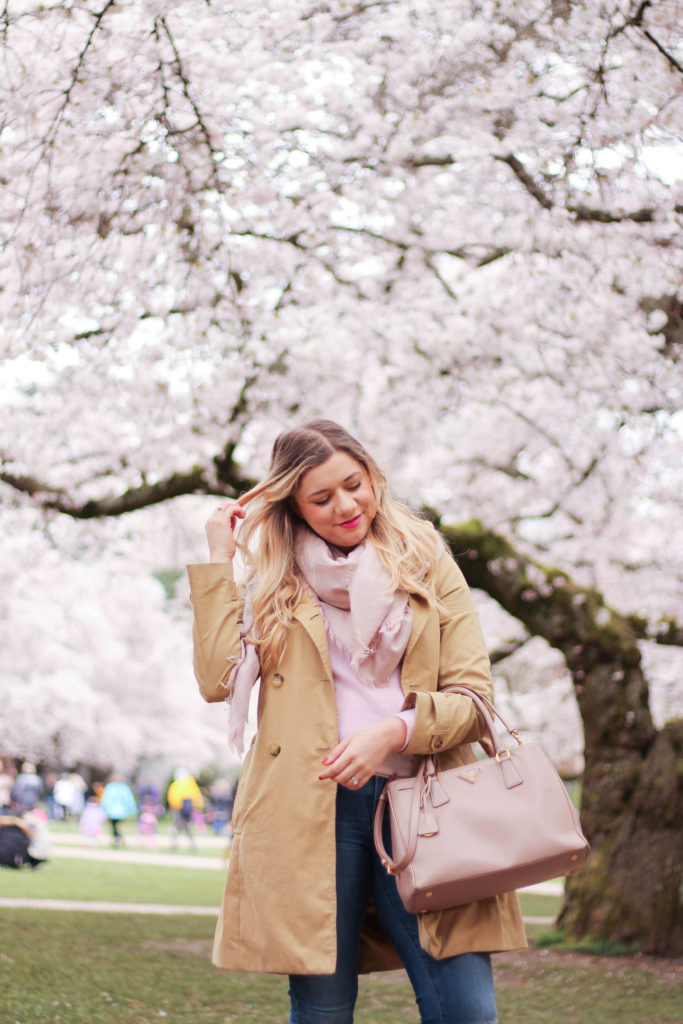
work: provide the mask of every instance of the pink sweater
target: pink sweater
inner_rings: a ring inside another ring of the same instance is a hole
[[[400,711],[405,700],[400,681],[400,667],[396,668],[385,685],[379,686],[364,683],[352,667],[346,655],[335,642],[328,629],[328,642],[338,714],[339,740],[343,739],[360,729],[367,727],[393,716],[400,718],[406,725],[406,738],[402,751],[412,737],[415,725],[416,709]],[[399,751],[390,753],[378,768],[376,774],[389,777],[393,774],[408,776],[412,774],[412,756]]]

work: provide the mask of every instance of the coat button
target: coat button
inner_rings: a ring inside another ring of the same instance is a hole
[[[274,673],[272,677],[272,684],[277,687],[281,686],[284,681],[282,674],[278,673]]]
[[[272,757],[277,757],[281,751],[281,746],[278,744],[272,744],[269,749],[269,752]]]

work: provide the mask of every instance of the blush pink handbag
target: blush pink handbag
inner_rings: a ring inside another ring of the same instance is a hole
[[[396,876],[399,894],[407,911],[414,913],[455,907],[577,871],[586,861],[590,847],[583,833],[577,812],[558,773],[540,746],[522,741],[516,729],[510,729],[492,705],[476,691],[455,685],[444,689],[472,698],[485,724],[496,756],[439,772],[431,755],[424,758],[415,777],[389,779],[378,804],[374,822],[374,844],[387,871]],[[491,716],[496,715],[516,742],[512,749],[502,745]],[[393,858],[388,855],[382,839],[382,825],[386,807],[389,812]]]

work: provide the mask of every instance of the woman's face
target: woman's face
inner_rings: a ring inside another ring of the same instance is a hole
[[[363,466],[345,452],[337,451],[321,464],[309,470],[303,475],[294,496],[299,513],[312,530],[330,544],[341,549],[351,549],[363,541],[367,535],[377,510],[376,501],[369,476]]]

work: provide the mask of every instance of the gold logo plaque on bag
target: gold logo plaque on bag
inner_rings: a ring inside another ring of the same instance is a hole
[[[481,767],[477,767],[464,771],[458,773],[458,777],[467,782],[473,785],[481,771]]]

